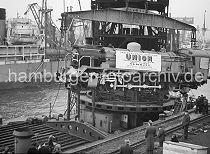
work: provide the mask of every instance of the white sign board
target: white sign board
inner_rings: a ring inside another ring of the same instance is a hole
[[[200,61],[200,69],[209,69],[209,58],[206,58],[202,57]]]
[[[155,71],[160,72],[161,70],[161,55],[157,54],[146,53],[134,52],[127,51],[123,50],[117,50],[116,53],[116,68],[123,69],[128,69],[149,71]]]

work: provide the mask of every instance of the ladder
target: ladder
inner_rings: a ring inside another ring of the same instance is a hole
[[[174,109],[173,114],[176,114],[181,112],[182,110],[182,102],[178,101],[180,102],[176,102],[174,106]]]
[[[183,99],[183,101],[179,101],[175,103],[174,107],[174,111],[173,114],[175,114],[185,111],[186,109],[187,102],[186,99]]]

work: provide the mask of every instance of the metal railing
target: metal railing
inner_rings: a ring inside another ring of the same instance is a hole
[[[11,61],[17,61],[34,60],[43,59],[45,56],[45,51],[41,49],[37,46],[30,46],[19,45],[15,46],[0,46],[0,62]]]

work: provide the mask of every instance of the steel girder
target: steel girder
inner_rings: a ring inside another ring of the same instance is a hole
[[[107,37],[120,38],[129,38],[127,37],[132,38],[138,38],[151,39],[155,39],[153,38],[158,39],[164,39],[164,36],[160,36],[156,35],[152,36],[153,35],[127,35],[113,34],[95,34],[95,36],[103,37]]]
[[[64,20],[64,23],[69,21],[73,18],[85,20],[97,21],[108,22],[125,24],[146,26],[157,27],[163,28],[180,30],[195,31],[196,29],[195,27],[179,21],[165,16],[163,16],[156,14],[143,13],[137,12],[132,12],[119,10],[109,9],[105,9],[101,10],[90,10],[86,11],[68,12],[62,13],[62,20]]]

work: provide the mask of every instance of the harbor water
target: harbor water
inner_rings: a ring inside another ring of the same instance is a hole
[[[67,91],[64,85],[54,84],[53,85],[43,86],[29,87],[22,89],[20,89],[0,90],[0,115],[2,115],[3,119],[3,123],[7,123],[13,121],[20,121],[24,120],[28,117],[39,117],[43,115],[49,116],[50,112],[50,104],[51,102],[52,110],[52,115],[55,114],[64,114],[66,109],[67,103]]]

